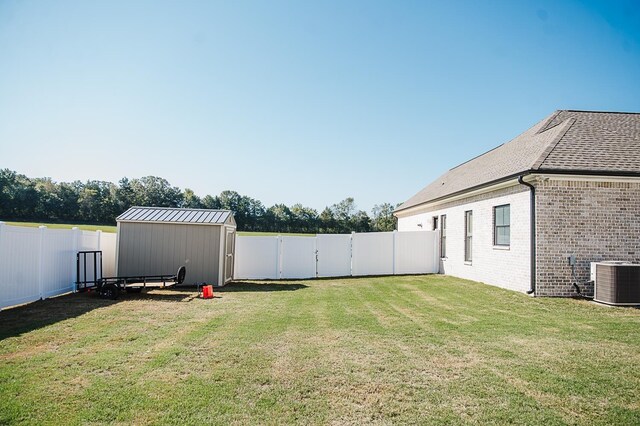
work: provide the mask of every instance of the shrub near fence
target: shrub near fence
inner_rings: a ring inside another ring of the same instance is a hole
[[[60,229],[49,229],[43,226],[36,228],[13,226],[0,222],[0,309],[10,306],[29,302],[74,291],[76,278],[76,252],[84,250],[103,250],[103,276],[115,275],[116,235],[99,231],[83,231],[76,228],[70,230]]]
[[[325,277],[435,273],[439,271],[438,231],[396,232],[388,232],[340,234],[335,235],[321,234],[314,237],[300,237],[288,236],[266,237],[237,236],[234,279],[291,279]]]

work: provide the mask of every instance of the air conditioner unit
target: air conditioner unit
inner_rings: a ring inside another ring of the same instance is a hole
[[[625,262],[608,261],[610,262],[595,262],[591,263],[591,280],[594,281],[594,300],[602,303],[619,306],[627,306],[640,305],[640,264]]]

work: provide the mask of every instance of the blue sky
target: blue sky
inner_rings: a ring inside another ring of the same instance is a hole
[[[180,187],[190,187],[202,196],[231,189],[261,200],[267,205],[298,202],[319,209],[350,196],[366,211],[379,202],[402,202],[449,168],[513,138],[556,109],[640,111],[640,3],[633,1],[290,1],[195,1],[0,1],[0,165],[31,176],[48,176],[58,181],[97,179],[115,181],[122,177],[161,176]]]

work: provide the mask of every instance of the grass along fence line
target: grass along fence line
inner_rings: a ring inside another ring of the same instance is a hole
[[[70,295],[0,312],[0,424],[79,424],[92,423],[155,424],[410,423],[433,424],[640,424],[640,310],[604,307],[573,299],[540,299],[452,277],[435,275],[275,282],[237,282],[221,290],[213,300],[198,299],[192,289],[156,291],[108,302],[86,294]]]
[[[73,227],[77,227],[82,230],[93,231],[101,230],[105,232],[113,233],[117,232],[117,227],[112,225],[99,225],[77,224],[48,223],[40,222],[15,222],[7,221],[6,224],[14,226],[20,226],[33,227],[46,226],[53,229],[72,229]],[[247,232],[241,231],[237,233],[240,236],[276,236],[280,235],[295,236],[315,236],[315,234],[305,233],[288,233],[266,232]]]
[[[8,221],[4,222],[8,225],[17,226],[33,227],[46,226],[52,229],[72,229],[74,226],[82,230],[90,231],[94,231],[101,230],[104,232],[115,233],[117,230],[117,226],[107,225],[74,224],[51,223],[37,222],[17,222]]]

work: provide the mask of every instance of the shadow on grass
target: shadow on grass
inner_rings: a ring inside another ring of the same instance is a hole
[[[100,298],[95,292],[87,292],[70,294],[38,301],[24,305],[6,309],[0,311],[0,341],[9,337],[17,336],[55,323],[80,316],[93,310],[110,306],[122,302],[136,300],[154,302],[169,302],[173,303],[190,302],[199,296],[195,288],[182,288],[156,289],[139,293],[121,293],[118,299],[114,300]]]
[[[141,301],[179,303],[191,302],[200,296],[195,286],[183,286],[163,289],[156,289],[145,291],[141,293],[130,293],[122,292],[117,300],[111,300],[100,298],[95,292],[70,294],[31,303],[0,311],[0,341],[9,337],[17,336],[55,323],[80,316],[93,310],[102,308],[126,301]],[[274,281],[235,281],[222,288],[215,288],[213,297],[220,298],[216,294],[232,292],[264,292],[293,291],[307,288],[307,285],[299,283],[285,283]]]
[[[77,293],[38,301],[24,305],[11,308],[0,311],[0,340],[10,337],[15,336],[68,319],[80,316],[90,311],[118,303],[121,300],[108,300],[99,298],[95,295],[90,295],[86,293]]]
[[[223,287],[214,289],[214,295],[217,291],[221,293],[228,292],[264,292],[287,291],[293,291],[308,288],[307,285],[299,283],[285,283],[274,281],[234,281]]]

